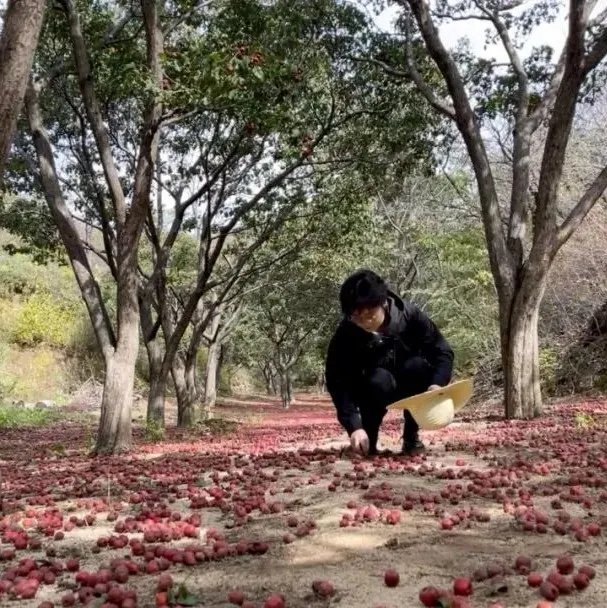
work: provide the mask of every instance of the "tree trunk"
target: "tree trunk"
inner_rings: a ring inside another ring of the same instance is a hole
[[[118,285],[118,336],[115,352],[106,362],[106,372],[102,399],[99,429],[95,450],[95,454],[114,454],[129,450],[132,444],[131,429],[131,413],[136,361],[139,347],[139,315],[135,281],[125,280],[126,285]]]
[[[17,122],[21,109],[45,12],[46,0],[9,0],[4,17],[4,23],[0,39],[0,184],[1,182],[5,164],[9,154]]]
[[[149,389],[146,421],[155,423],[164,428],[165,424],[165,403],[167,378],[162,372],[163,357],[164,353],[158,335],[158,331],[153,322],[151,306],[145,293],[140,300],[141,328],[148,358],[149,376]]]
[[[188,397],[182,408],[178,409],[178,426],[183,427],[189,427],[193,426],[196,420],[196,404],[198,400],[198,393],[196,377],[196,358],[186,359],[185,370],[185,379]]]
[[[166,386],[166,379],[162,373],[162,366],[163,354],[162,349],[156,339],[146,343],[149,367],[149,390],[147,412],[147,421],[155,423],[163,427],[165,426],[165,408]]]
[[[292,383],[289,370],[287,369],[279,369],[280,394],[283,408],[288,410],[292,402]]]
[[[221,344],[215,342],[210,344],[208,350],[208,354],[205,372],[204,409],[206,417],[211,417],[216,403],[218,374],[220,358]]]
[[[547,270],[543,270],[533,275],[528,274],[523,278],[509,303],[505,302],[500,306],[502,363],[504,375],[504,401],[506,417],[510,419],[517,418],[529,419],[538,416],[542,413],[542,400],[540,380],[538,328],[539,310],[545,287],[547,276]]]
[[[189,427],[193,426],[196,420],[196,416],[195,407],[197,399],[197,392],[195,382],[195,368],[193,371],[190,365],[186,365],[184,358],[180,353],[174,357],[171,369],[171,375],[174,383],[177,400],[178,415],[178,419],[177,423],[179,427]]]

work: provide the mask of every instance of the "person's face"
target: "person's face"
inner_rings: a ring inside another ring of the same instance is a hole
[[[351,316],[351,321],[366,331],[373,332],[378,331],[384,322],[385,318],[385,310],[383,306],[379,305],[380,306],[361,308],[354,311]]]

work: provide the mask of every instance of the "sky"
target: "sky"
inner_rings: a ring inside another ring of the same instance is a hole
[[[508,60],[502,46],[498,45],[484,49],[486,23],[478,21],[460,21],[447,24],[440,27],[441,36],[447,48],[455,48],[459,39],[468,37],[472,51],[475,55],[500,60]],[[565,42],[567,34],[567,11],[565,6],[569,2],[563,2],[563,8],[557,19],[552,23],[543,24],[536,29],[523,49],[522,54],[525,57],[533,46],[550,45],[559,53]],[[377,18],[376,23],[381,30],[389,32],[392,28],[392,22],[401,9],[393,5],[388,8]],[[607,8],[607,0],[599,0],[592,15],[593,16]],[[526,7],[532,6],[538,0],[530,0],[526,3]]]

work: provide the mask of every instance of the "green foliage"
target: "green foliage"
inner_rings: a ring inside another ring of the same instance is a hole
[[[46,293],[35,293],[27,299],[19,315],[13,335],[15,342],[25,346],[32,346],[40,344],[56,347],[66,347],[70,342],[70,333],[76,320],[78,313],[82,314],[82,310],[73,302],[56,298]]]
[[[56,412],[52,412],[46,409],[41,409],[33,408],[33,409],[4,405],[0,405],[0,429],[16,428],[28,426],[43,426],[57,419],[58,415]]]
[[[479,227],[444,233],[422,233],[417,243],[422,261],[421,277],[411,291],[410,297],[425,307],[453,345],[456,355],[456,369],[462,373],[473,373],[476,363],[495,353],[499,343],[499,324],[497,304],[482,232]]]
[[[31,256],[19,253],[14,255],[0,254],[0,298],[5,299],[28,297],[37,292],[60,293],[65,297],[76,300],[78,296],[78,290],[73,279],[72,270],[66,267],[59,266],[55,263],[41,264],[34,262]],[[12,238],[6,243],[15,243]]]
[[[557,371],[559,360],[559,354],[554,347],[544,346],[539,349],[539,363],[541,383],[543,390],[549,394],[553,394],[556,387],[557,379]]]
[[[146,423],[145,433],[145,437],[147,441],[155,443],[164,440],[164,428],[160,422],[153,420],[148,420]]]

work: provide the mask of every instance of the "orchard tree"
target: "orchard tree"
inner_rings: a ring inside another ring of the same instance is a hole
[[[46,0],[9,0],[3,16],[3,25],[0,37],[0,184],[9,153],[23,101],[45,12]]]
[[[163,50],[163,36],[160,19],[162,6],[154,0],[141,0],[140,22],[145,33],[145,47],[143,51],[144,81],[148,86],[147,92],[141,100],[141,125],[136,168],[127,192],[125,178],[119,174],[112,148],[108,129],[97,94],[88,51],[78,8],[72,0],[62,0],[61,5],[62,17],[70,35],[62,41],[71,45],[77,82],[80,89],[83,111],[94,140],[99,161],[105,177],[106,190],[96,192],[98,203],[103,211],[108,228],[116,235],[114,255],[116,282],[116,299],[117,315],[115,327],[111,322],[79,231],[76,226],[62,189],[57,163],[41,105],[41,95],[46,83],[37,77],[30,80],[26,97],[27,116],[38,160],[40,179],[46,199],[60,234],[90,316],[105,364],[105,378],[96,453],[113,453],[129,449],[131,445],[131,406],[135,368],[139,345],[138,252],[141,233],[148,213],[162,110],[159,94],[163,80],[161,57]],[[106,197],[112,206],[106,206]]]
[[[440,0],[432,4],[425,0],[395,0],[403,9],[398,23],[406,41],[394,46],[391,53],[373,56],[370,60],[394,77],[413,81],[422,95],[437,112],[456,126],[465,144],[475,176],[490,264],[499,300],[501,351],[505,382],[505,413],[508,418],[533,417],[542,412],[538,356],[538,315],[550,268],[557,253],[584,219],[607,186],[607,166],[592,176],[582,194],[574,201],[567,200],[561,182],[567,159],[567,148],[579,103],[592,95],[594,83],[601,82],[603,63],[607,50],[607,11],[594,14],[596,0],[571,0],[568,4],[568,34],[562,53],[554,61],[552,48],[535,46],[525,59],[521,53],[522,44],[532,38],[535,26],[555,19],[562,4],[554,0],[543,0],[528,7],[520,0]],[[452,21],[468,21],[472,24],[487,24],[487,41],[501,43],[507,61],[474,57],[462,47],[455,51],[447,50],[438,27]],[[500,205],[494,167],[491,162],[491,125],[508,124],[511,137],[501,145],[507,151],[511,170],[510,192],[507,203]],[[530,188],[530,154],[534,141],[541,136],[543,144],[537,188]],[[418,63],[424,49],[434,63],[433,71]],[[559,207],[563,202],[568,210],[563,220],[559,219]]]

